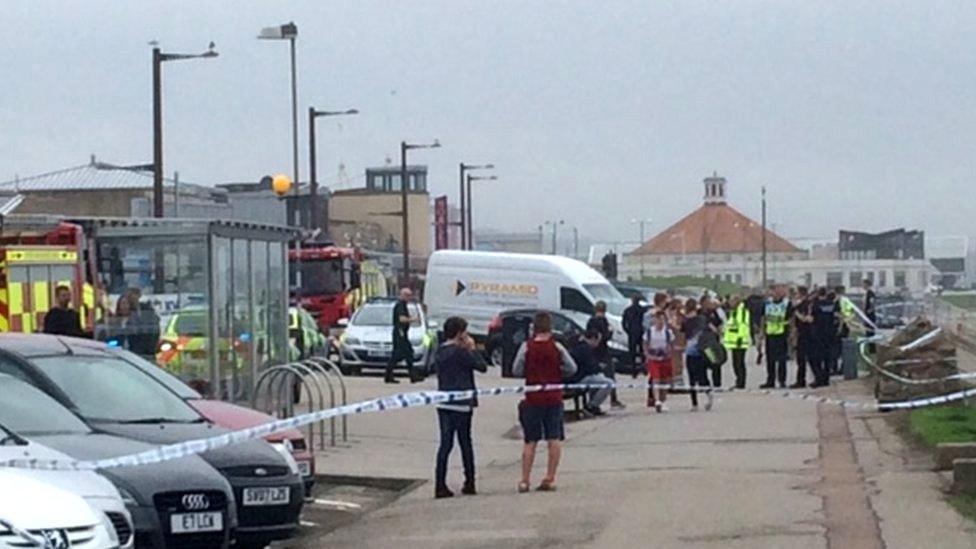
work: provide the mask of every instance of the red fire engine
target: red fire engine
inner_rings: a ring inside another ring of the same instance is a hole
[[[364,295],[362,271],[363,257],[358,249],[341,247],[330,244],[307,244],[299,250],[290,250],[289,255],[292,300],[303,307],[316,319],[320,329],[326,334],[340,319],[348,318],[362,300],[369,295]]]

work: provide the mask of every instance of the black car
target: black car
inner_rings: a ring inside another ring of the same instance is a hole
[[[571,348],[585,331],[585,317],[573,318],[563,313],[537,309],[520,309],[504,311],[495,317],[489,325],[488,334],[485,345],[485,352],[490,363],[494,366],[501,367],[502,363],[504,343],[503,338],[503,327],[506,322],[515,322],[518,326],[527,328],[532,322],[535,315],[541,312],[547,312],[552,318],[552,330],[557,340],[567,348]],[[516,350],[524,341],[524,330],[517,330],[513,345]]]
[[[115,468],[97,471],[115,485],[132,517],[134,533],[116,531],[120,539],[134,535],[136,548],[162,549],[169,547],[228,547],[230,534],[236,526],[236,513],[231,486],[223,476],[196,455],[151,465]],[[152,449],[154,445],[105,434],[98,434],[82,420],[51,397],[32,385],[10,375],[0,374],[0,423],[22,436],[80,460],[94,460],[134,454]]]
[[[135,367],[122,355],[103,343],[80,339],[43,335],[6,334],[0,337],[0,371],[25,380],[44,391],[81,417],[98,432],[160,445],[207,438],[230,432],[208,422],[177,395],[153,378]],[[297,529],[304,500],[304,487],[301,477],[278,452],[263,440],[253,440],[200,454],[203,459],[224,475],[232,486],[237,507],[238,526],[234,536],[236,547],[262,547],[273,540],[287,538]]]

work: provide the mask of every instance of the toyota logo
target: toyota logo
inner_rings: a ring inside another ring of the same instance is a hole
[[[204,510],[210,508],[210,502],[205,494],[185,494],[181,500],[182,506],[187,510]]]
[[[44,549],[69,549],[70,545],[66,530],[43,530],[39,532],[39,536],[43,542]]]

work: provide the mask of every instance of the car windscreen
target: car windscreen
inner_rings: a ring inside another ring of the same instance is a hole
[[[603,300],[607,305],[608,313],[617,316],[621,316],[624,310],[629,304],[626,298],[615,288],[612,285],[604,283],[593,283],[591,284],[583,284],[583,288],[596,300]]]
[[[146,360],[126,350],[119,349],[117,352],[122,358],[159,382],[178,395],[181,399],[203,399],[202,395],[187,385],[178,378],[161,367]]]
[[[351,324],[358,326],[388,326],[392,327],[393,303],[387,304],[369,304],[359,309],[352,319]],[[408,308],[410,315],[416,318],[420,317],[421,313],[418,305],[411,303]],[[420,326],[419,321],[415,321],[412,326]]]
[[[104,356],[59,355],[60,356],[35,358],[31,361],[59,387],[72,402],[76,411],[83,417],[91,421],[100,422],[141,423],[196,422],[201,420],[200,416],[180,398],[147,374],[120,358]]]
[[[345,289],[343,262],[341,258],[336,259],[290,262],[291,274],[291,286],[302,295],[336,295]],[[300,273],[300,277],[295,275]]]
[[[191,337],[206,337],[207,333],[207,318],[204,312],[182,312],[177,315],[173,326],[173,330],[177,335]]]
[[[17,433],[25,436],[59,434],[86,434],[91,431],[86,424],[61,404],[40,390],[24,382],[9,376],[0,376],[0,423]]]

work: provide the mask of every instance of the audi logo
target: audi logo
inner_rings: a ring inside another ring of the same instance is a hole
[[[204,510],[210,508],[210,502],[205,494],[187,494],[182,497],[181,502],[183,506],[186,510]]]

